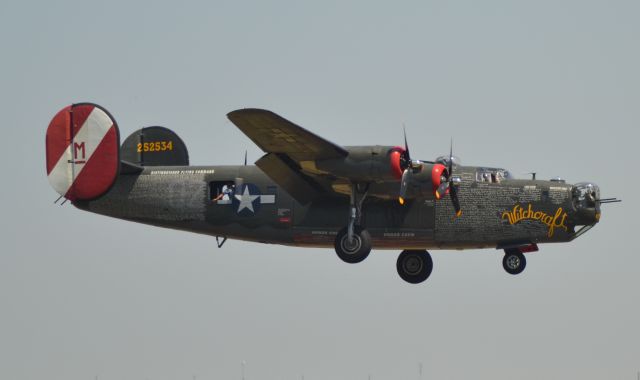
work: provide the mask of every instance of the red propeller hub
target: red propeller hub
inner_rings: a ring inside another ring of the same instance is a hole
[[[400,181],[404,170],[402,159],[405,152],[404,148],[397,146],[392,148],[389,154],[390,164],[390,169],[393,177]]]
[[[441,198],[440,197],[437,192],[438,187],[442,184],[443,177],[448,179],[448,173],[447,169],[444,165],[440,164],[434,164],[432,169],[431,178],[433,192],[437,199]],[[448,193],[449,189],[445,192]]]

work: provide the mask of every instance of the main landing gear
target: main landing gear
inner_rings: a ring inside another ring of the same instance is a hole
[[[362,209],[362,205],[367,195],[369,184],[352,184],[352,190],[350,199],[349,216],[349,220],[348,225],[341,230],[336,237],[334,245],[337,254],[339,258],[348,263],[358,263],[362,261],[369,255],[372,246],[370,234],[360,225]]]
[[[515,275],[519,274],[523,272],[526,266],[526,260],[523,254],[519,249],[515,248],[511,248],[509,249],[505,249],[505,254],[503,260],[503,266],[506,272],[510,274]]]
[[[369,254],[371,250],[371,238],[369,232],[359,226],[355,226],[353,230],[351,239],[349,238],[348,227],[343,228],[338,234],[335,241],[335,249],[339,258],[348,263],[358,263],[364,260]]]
[[[397,262],[397,272],[404,281],[414,284],[420,283],[426,280],[431,274],[433,267],[433,262],[430,254],[424,250],[403,250],[399,256]]]
[[[364,260],[369,254],[372,248],[371,237],[368,231],[361,226],[362,206],[368,192],[369,184],[352,184],[352,190],[350,200],[348,225],[340,230],[334,242],[336,252],[339,258],[348,263],[358,263]],[[403,250],[399,256],[397,262],[397,271],[401,278],[407,282],[414,284],[420,283],[426,280],[431,274],[433,267],[433,262],[429,253],[424,250]]]
[[[352,264],[361,262],[367,258],[372,248],[371,234],[361,225],[362,205],[368,193],[369,184],[353,183],[350,199],[348,224],[338,232],[334,242],[335,250],[339,258],[345,262]],[[430,254],[425,250],[403,250],[398,257],[396,266],[399,276],[405,281],[412,284],[417,284],[423,282],[430,276],[433,269],[433,262]],[[522,273],[526,266],[526,260],[522,252],[531,252],[532,249],[526,250],[515,248],[506,248],[503,260],[503,268],[510,274],[514,275]],[[537,251],[537,246],[533,243],[530,248]]]

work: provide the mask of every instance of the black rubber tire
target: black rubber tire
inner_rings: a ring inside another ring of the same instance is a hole
[[[506,249],[505,254],[503,260],[503,267],[508,274],[515,275],[522,273],[526,267],[526,259],[524,255],[520,251],[516,249]]]
[[[353,264],[361,262],[366,259],[370,252],[372,247],[371,238],[369,232],[361,227],[357,226],[354,229],[354,239],[355,243],[353,247],[350,247],[348,243],[347,231],[347,227],[343,228],[336,237],[334,245],[336,253],[340,259],[347,263]]]
[[[419,250],[404,250],[399,254],[397,261],[397,271],[401,278],[405,281],[412,284],[417,284],[426,280],[432,272],[433,266],[433,262],[431,256],[427,251]]]

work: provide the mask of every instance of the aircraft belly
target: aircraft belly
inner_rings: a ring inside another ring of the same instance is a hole
[[[420,199],[414,200],[403,206],[396,201],[388,201],[372,199],[364,203],[361,223],[371,235],[373,247],[377,249],[419,249],[433,246],[434,238],[434,220],[433,203],[428,200]],[[346,227],[348,220],[348,200],[344,198],[331,198],[317,201],[306,207],[298,205],[295,210],[295,222],[292,230],[293,244],[300,246],[323,247],[332,247],[336,237],[340,230]]]

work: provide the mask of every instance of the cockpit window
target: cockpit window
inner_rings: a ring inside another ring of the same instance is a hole
[[[584,183],[579,183],[573,186],[572,193],[575,207],[592,207],[596,205],[596,201],[600,199],[600,191],[598,186],[592,183],[582,182]]]
[[[491,183],[499,183],[507,179],[513,179],[512,175],[508,170],[495,168],[478,168],[476,175],[476,181],[480,182]]]
[[[448,167],[450,158],[450,156],[447,156],[443,155],[436,158],[435,162],[438,163],[442,164]],[[461,161],[459,157],[455,156],[451,156],[452,160],[452,165],[453,167],[457,167],[461,165]]]

